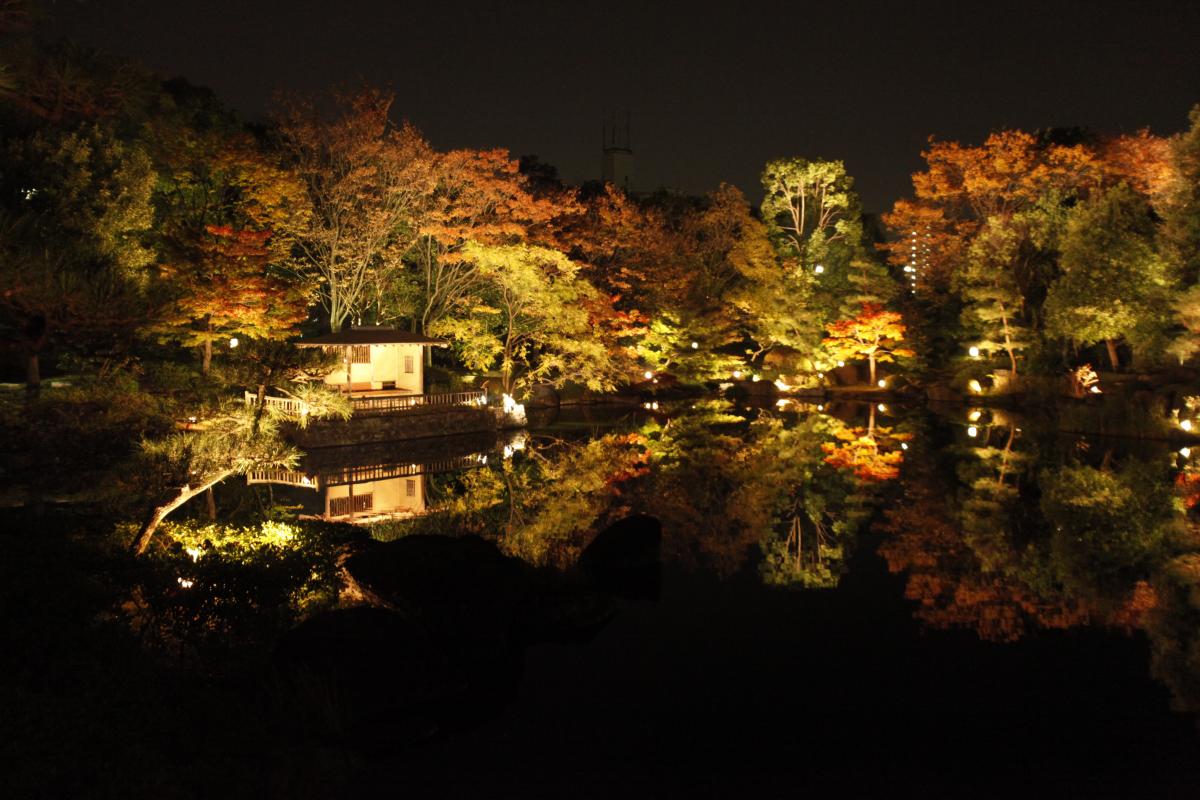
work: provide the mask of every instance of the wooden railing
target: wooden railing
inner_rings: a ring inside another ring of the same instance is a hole
[[[471,469],[487,462],[486,456],[478,453],[419,464],[368,465],[364,466],[347,467],[340,470],[323,472],[321,476],[322,484],[326,486],[342,485],[350,483],[360,483],[390,478],[414,476],[421,474],[433,474]]]
[[[431,407],[482,406],[486,404],[486,393],[480,389],[474,391],[409,395],[399,395],[376,397],[352,397],[351,402],[355,414],[383,414],[417,408]]]
[[[308,405],[301,400],[294,398],[275,397],[267,395],[264,399],[264,404],[269,408],[274,408],[290,415],[300,416],[308,413]],[[258,396],[246,390],[244,397],[246,404],[252,407],[256,402]]]
[[[264,469],[247,471],[247,484],[272,483],[283,484],[318,489],[318,480],[297,471],[285,469]]]

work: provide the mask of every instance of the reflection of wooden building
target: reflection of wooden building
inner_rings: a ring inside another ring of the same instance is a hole
[[[249,484],[271,483],[304,490],[299,498],[308,515],[332,521],[343,521],[361,524],[424,514],[428,512],[428,477],[433,474],[455,472],[487,464],[488,454],[499,447],[494,434],[478,434],[466,436],[453,436],[431,441],[371,446],[317,448],[308,453],[301,468],[258,470],[247,474]]]

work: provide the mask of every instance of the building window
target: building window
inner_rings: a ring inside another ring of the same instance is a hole
[[[350,363],[355,364],[371,364],[370,345],[356,345],[350,347]]]
[[[412,374],[414,371],[414,359],[412,355],[405,355],[404,360],[404,372],[407,374]]]
[[[415,497],[416,491],[416,481],[412,479],[408,479],[406,482],[406,497]]]
[[[348,516],[352,513],[360,513],[373,510],[373,493],[352,496],[330,498],[330,517]]]

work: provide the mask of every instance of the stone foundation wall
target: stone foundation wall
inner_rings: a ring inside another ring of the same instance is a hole
[[[302,448],[321,447],[426,438],[497,430],[499,426],[492,409],[473,407],[419,407],[385,415],[357,416],[345,422],[328,420],[314,421],[306,428],[290,427],[287,433],[288,439]]]

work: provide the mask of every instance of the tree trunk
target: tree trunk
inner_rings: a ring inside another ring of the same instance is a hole
[[[876,386],[876,361],[874,353],[869,354],[869,374],[870,376],[869,381],[872,386]]]
[[[233,470],[226,470],[219,473],[210,480],[197,487],[184,486],[180,489],[175,497],[165,503],[154,508],[134,539],[130,548],[135,555],[140,555],[145,552],[154,533],[165,518],[173,511],[181,506],[189,500],[208,489],[220,481],[233,474]]]
[[[27,371],[26,390],[29,395],[37,395],[40,391],[41,380],[40,373],[39,354],[34,350],[31,349],[27,351]]]
[[[208,519],[211,521],[215,521],[217,517],[217,511],[215,503],[215,499],[212,485],[205,491],[206,499],[206,507]]]
[[[1120,371],[1120,366],[1118,354],[1115,342],[1113,339],[1106,339],[1105,342],[1109,358],[1114,371]]]
[[[206,339],[202,348],[202,374],[207,375],[209,374],[212,357],[212,339]]]
[[[45,345],[48,337],[48,323],[43,315],[35,315],[26,324],[22,330],[22,336],[26,359],[26,389],[29,395],[34,396],[39,393],[41,384],[39,354],[41,350]]]

